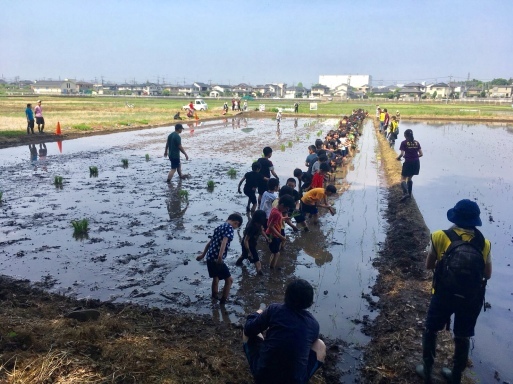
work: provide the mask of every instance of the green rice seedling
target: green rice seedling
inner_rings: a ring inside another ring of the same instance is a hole
[[[227,173],[228,173],[228,175],[232,178],[236,177],[237,173],[237,172],[234,168],[230,168]]]
[[[127,168],[128,166],[128,159],[122,159],[122,164],[124,168]]]
[[[62,186],[63,182],[63,177],[61,176],[55,176],[54,179],[54,184],[57,186]]]
[[[293,145],[292,141],[289,141],[288,143],[288,147],[291,148]]]
[[[299,136],[296,136],[296,141],[300,141],[300,140]]]
[[[180,190],[179,192],[179,196],[182,200],[187,201],[188,201],[189,194],[188,191],[184,190]]]
[[[310,139],[310,134],[307,134],[306,137],[307,140]]]
[[[209,180],[207,183],[207,189],[209,190],[213,190],[215,186],[215,184],[213,180]]]
[[[0,203],[2,201],[3,191],[0,191]]]
[[[90,177],[97,177],[98,175],[98,168],[95,166],[91,166],[89,167],[90,173]]]
[[[74,235],[83,235],[87,234],[89,228],[88,227],[88,221],[87,219],[83,219],[81,220],[75,220],[71,221],[74,231]]]
[[[284,144],[283,143],[280,147],[281,151],[285,151],[286,148]]]
[[[321,136],[323,132],[321,131],[323,130],[319,130],[317,133],[317,136]]]
[[[151,155],[147,154],[145,156],[146,161],[149,161],[150,160],[150,156]]]

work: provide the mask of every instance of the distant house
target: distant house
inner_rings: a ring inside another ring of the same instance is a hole
[[[324,85],[318,84],[314,85],[313,85],[311,89],[311,96],[314,97],[320,97],[329,96],[330,94],[330,88]]]
[[[180,88],[182,88],[178,85],[173,85],[167,84],[161,86],[163,92],[165,91],[169,92],[169,95],[176,96],[178,96],[180,93]]]
[[[512,97],[513,89],[513,85],[503,85],[501,86],[494,86],[489,92],[489,96],[495,98],[510,98]]]
[[[232,86],[229,85],[225,85],[220,84],[212,86],[211,91],[211,97],[213,92],[217,92],[218,95],[226,95],[231,92],[232,92]],[[218,96],[214,96],[212,97],[216,97]]]
[[[210,86],[207,84],[199,82],[196,82],[192,85],[196,88],[196,92],[198,93],[207,92],[210,90]]]
[[[188,85],[184,85],[179,87],[178,94],[184,96],[194,96],[198,95],[198,92],[196,87],[192,84]]]
[[[402,97],[407,97],[409,96],[420,97],[424,94],[425,90],[425,86],[419,83],[408,83],[410,84],[405,84],[398,92],[401,98]]]
[[[262,85],[257,85],[253,87],[253,95],[268,98],[274,97],[278,96],[276,91],[278,87],[276,85],[270,84],[266,84]]]
[[[292,87],[287,87],[285,90],[284,98],[290,99],[297,98],[302,98],[303,96],[308,94],[307,88],[294,86]]]
[[[31,87],[34,93],[39,94],[57,95],[68,94],[78,94],[78,88],[76,82],[73,80],[66,79],[62,80],[53,81],[55,80],[44,81],[36,81]]]
[[[77,88],[77,92],[81,94],[89,94],[93,92],[94,88],[94,84],[92,83],[81,81],[77,81],[76,84]]]
[[[239,97],[246,95],[252,94],[253,90],[253,87],[250,85],[243,83],[241,83],[232,87],[232,91],[234,95],[234,96]]]
[[[373,88],[371,89],[371,93],[375,96],[382,97],[387,95],[391,92],[394,92],[388,87],[383,87],[379,88]]]
[[[349,98],[349,94],[351,90],[351,87],[347,84],[343,83],[345,84],[340,84],[336,86],[333,88],[331,93],[335,96],[343,98]]]
[[[436,91],[436,98],[447,98],[451,95],[452,91],[452,89],[448,84],[444,83],[437,83],[435,84],[431,84],[426,86],[425,91],[425,93],[430,95],[432,97],[435,93]]]

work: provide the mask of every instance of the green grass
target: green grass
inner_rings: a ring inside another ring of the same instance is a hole
[[[98,175],[98,168],[95,166],[91,166],[89,167],[90,173],[90,177],[97,177]]]
[[[80,220],[75,220],[70,223],[72,224],[74,231],[74,235],[82,235],[87,234],[89,228],[88,227],[88,221],[87,219],[84,219]]]
[[[0,131],[0,136],[1,136],[9,138],[14,138],[23,136],[27,135],[26,130],[17,130],[19,131],[13,130],[7,130],[3,131]]]
[[[187,201],[188,201],[189,194],[187,190],[180,190],[179,192],[179,196],[182,200]]]
[[[128,159],[123,159],[121,160],[122,162],[122,166],[125,168],[129,167],[128,166]]]
[[[292,141],[289,141],[288,143],[288,147],[291,148],[293,145]]]
[[[237,172],[234,168],[230,168],[227,173],[229,177],[230,176],[232,178],[236,177],[237,173]]]
[[[322,136],[322,132],[323,134],[322,130],[319,130],[317,133],[317,135],[318,137]]]
[[[145,156],[146,161],[149,161],[150,160],[150,156],[151,155],[147,154]]]
[[[0,203],[2,201],[3,191],[0,191]]]
[[[282,150],[280,151],[285,151],[286,147],[285,144],[281,144],[280,149]]]
[[[54,179],[54,184],[57,186],[62,186],[63,182],[63,177],[61,176],[55,176]]]
[[[211,190],[214,189],[215,185],[214,181],[213,180],[209,180],[207,183],[207,189]]]
[[[145,119],[141,119],[143,120],[137,120],[136,123],[143,125],[147,125],[149,124],[149,120]]]
[[[76,124],[72,126],[72,128],[81,131],[90,131],[94,129],[90,126],[84,123],[79,123],[81,124]]]

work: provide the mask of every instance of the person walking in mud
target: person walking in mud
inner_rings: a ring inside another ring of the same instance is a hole
[[[470,344],[469,338],[474,336],[474,328],[484,302],[485,289],[487,280],[491,278],[492,268],[491,242],[485,238],[477,228],[482,225],[479,206],[473,201],[466,199],[459,201],[455,206],[447,211],[447,219],[454,224],[447,230],[439,230],[432,233],[430,249],[426,259],[426,268],[434,271],[432,294],[422,338],[422,364],[417,365],[416,370],[417,374],[424,379],[424,383],[431,383],[431,375],[436,352],[437,332],[450,325],[450,317],[454,314],[453,329],[455,345],[452,370],[447,368],[442,368],[442,375],[451,383],[459,384],[467,364]]]
[[[169,159],[171,163],[171,169],[168,174],[167,181],[165,182],[170,183],[173,177],[175,172],[177,171],[180,178],[181,179],[187,178],[187,176],[182,174],[181,168],[180,157],[180,152],[184,154],[186,160],[190,159],[181,144],[181,139],[180,135],[183,131],[183,127],[182,124],[175,124],[175,131],[170,134],[167,139],[165,149],[164,157],[168,156],[169,152]]]
[[[34,114],[32,109],[32,105],[29,103],[26,108],[25,112],[27,120],[27,134],[31,134],[30,133],[34,134],[35,121],[34,120]]]
[[[420,162],[419,158],[423,156],[423,154],[420,143],[414,139],[413,132],[411,129],[407,129],[404,133],[405,140],[401,142],[400,149],[400,155],[396,158],[399,162],[404,156],[404,162],[402,166],[401,179],[401,187],[403,191],[403,195],[400,201],[404,201],[412,196],[412,188],[413,184],[412,180],[413,176],[418,175],[420,170]]]
[[[286,286],[284,304],[274,303],[264,310],[260,309],[248,316],[243,331],[243,348],[256,383],[260,384],[297,383],[307,383],[324,362],[326,354],[326,348],[324,343],[319,337],[319,323],[307,309],[313,304],[314,292],[313,287],[304,279],[295,279]],[[266,332],[265,339],[262,333]]]
[[[45,123],[42,111],[42,104],[41,100],[37,100],[37,105],[34,110],[36,119],[36,123],[38,127],[38,131],[40,134],[44,133],[43,130],[44,132]]]

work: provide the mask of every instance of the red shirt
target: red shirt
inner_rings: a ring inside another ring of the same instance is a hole
[[[271,227],[274,227],[279,234],[280,234],[282,225],[283,217],[282,213],[276,208],[272,208],[268,220],[268,227],[266,231],[266,234],[274,234],[270,231]]]
[[[323,175],[319,172],[318,172],[314,174],[311,185],[311,188],[323,188],[324,180],[324,175]]]

